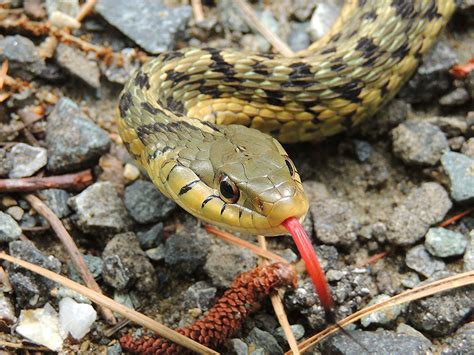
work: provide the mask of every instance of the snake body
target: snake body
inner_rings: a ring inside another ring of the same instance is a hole
[[[120,97],[117,118],[121,137],[130,153],[144,169],[161,192],[174,200],[188,212],[206,221],[229,229],[251,234],[277,235],[286,233],[281,224],[288,217],[304,218],[308,204],[297,170],[279,142],[317,141],[351,128],[372,115],[395,94],[412,73],[454,11],[454,0],[359,0],[347,2],[334,26],[326,36],[292,58],[269,54],[254,54],[232,49],[192,48],[164,53],[144,65],[128,82]]]

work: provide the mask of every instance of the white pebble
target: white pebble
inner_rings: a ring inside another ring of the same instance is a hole
[[[18,178],[29,177],[45,166],[47,163],[47,150],[43,148],[39,147],[35,147],[22,143],[17,143],[12,149],[10,153],[9,158],[12,163],[13,168],[9,173],[9,178]]]
[[[140,175],[140,171],[135,165],[128,163],[127,163],[124,168],[123,175],[127,180],[131,181],[135,181]]]
[[[93,324],[97,317],[97,313],[91,305],[78,303],[71,298],[67,297],[61,300],[59,304],[59,317],[61,330],[71,335],[74,339],[79,340],[87,334],[90,330],[91,325]]]

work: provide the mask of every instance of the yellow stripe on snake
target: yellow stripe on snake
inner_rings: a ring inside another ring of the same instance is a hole
[[[289,217],[303,218],[307,211],[308,204],[297,170],[279,142],[317,141],[351,128],[372,115],[393,96],[410,76],[454,11],[454,0],[359,0],[347,2],[331,31],[322,39],[292,58],[269,54],[254,54],[232,49],[187,49],[164,53],[144,65],[127,84],[120,97],[118,119],[120,134],[129,151],[163,193],[193,215],[213,224],[248,234],[278,235],[286,232],[281,223]]]

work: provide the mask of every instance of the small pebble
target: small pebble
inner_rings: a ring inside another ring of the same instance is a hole
[[[44,167],[47,163],[47,150],[43,148],[38,147],[34,147],[23,143],[19,143],[14,146],[10,152],[9,157],[11,161],[12,168],[9,173],[9,178],[22,178],[31,176]]]
[[[461,148],[461,153],[473,159],[474,159],[474,138],[470,138],[465,142],[464,142]]]
[[[456,89],[443,96],[439,99],[439,103],[440,105],[449,107],[456,106],[460,106],[465,104],[469,102],[470,100],[470,96],[467,90],[463,88],[456,88]]]
[[[82,255],[83,258],[91,274],[94,278],[98,278],[101,274],[103,269],[104,264],[103,260],[99,257],[91,255]],[[68,263],[68,271],[69,277],[73,280],[78,281],[82,280],[78,273],[73,263],[70,260]]]
[[[59,351],[62,349],[63,339],[60,328],[58,314],[48,303],[42,308],[27,310],[21,310],[17,327],[15,329],[16,332],[33,343],[45,346],[52,351]]]
[[[295,52],[306,49],[311,43],[311,40],[308,32],[307,31],[308,27],[308,23],[293,23],[292,30],[289,35],[287,41],[291,49]]]
[[[207,311],[212,305],[212,304],[217,292],[217,288],[213,287],[204,281],[198,281],[198,282],[189,287],[183,294],[183,305],[184,309],[188,309],[197,308],[203,311]]]
[[[467,246],[467,238],[463,234],[456,232],[443,228],[430,228],[425,238],[425,246],[428,251],[434,256],[442,258],[456,256],[464,254],[464,252]]]
[[[396,332],[400,334],[410,335],[413,336],[418,337],[425,340],[429,341],[430,340],[423,335],[423,334],[412,327],[404,323],[401,323],[397,325]]]
[[[420,279],[417,273],[413,272],[408,272],[406,273],[401,275],[400,281],[403,286],[410,289],[415,287],[420,283]]]
[[[132,276],[130,272],[124,265],[121,260],[119,256],[115,255],[111,255],[109,256],[104,256],[103,261],[104,263],[102,273],[102,277],[105,283],[109,285],[119,291],[123,290],[131,285]]]
[[[373,149],[370,143],[366,141],[354,139],[353,141],[352,139],[352,143],[354,147],[354,151],[357,158],[360,162],[364,162],[368,161],[373,151]]]
[[[394,305],[394,306],[375,312],[363,317],[361,321],[362,326],[366,328],[371,324],[384,325],[389,324],[394,321],[395,321],[405,308],[405,305]],[[383,294],[376,296],[369,302],[368,306],[374,305],[390,299],[390,296]]]
[[[165,259],[165,245],[163,244],[161,244],[156,247],[157,248],[152,248],[145,251],[146,254],[148,258],[154,261],[160,261]]]
[[[0,211],[0,242],[9,242],[17,239],[21,236],[22,232],[21,228],[15,220],[10,215]]]
[[[443,153],[449,149],[448,140],[440,128],[424,121],[408,121],[401,124],[391,131],[393,150],[394,154],[401,159],[407,164],[418,165],[428,165],[432,166],[437,164]]]
[[[161,221],[150,228],[140,232],[137,232],[137,236],[141,247],[144,251],[145,250],[155,247],[161,243],[164,237],[164,226]]]
[[[59,11],[63,13],[72,17],[76,17],[80,10],[79,0],[46,0],[45,3],[48,16],[51,16],[54,12]]]
[[[96,61],[88,59],[82,50],[60,43],[56,49],[55,58],[60,66],[73,76],[80,79],[94,89],[100,89],[100,71]]]
[[[471,230],[471,231],[468,238],[468,244],[463,258],[464,266],[464,271],[470,271],[474,270],[474,230]]]
[[[0,148],[0,178],[7,177],[11,169],[12,168],[10,159],[8,157],[6,149]]]
[[[42,74],[47,69],[44,61],[40,56],[36,47],[30,39],[20,35],[15,35],[11,36],[0,37],[0,62],[3,62],[6,58],[8,61],[8,74],[13,77],[20,77],[26,80],[30,80],[34,77]]]
[[[125,178],[130,181],[134,181],[138,179],[140,175],[140,171],[134,164],[127,163],[124,167],[123,174],[124,178]]]
[[[430,277],[435,273],[442,270],[445,270],[446,266],[444,262],[435,258],[430,255],[423,245],[418,245],[408,250],[406,254],[405,261],[406,265],[411,269],[426,277]]]
[[[68,205],[68,199],[72,196],[67,191],[59,189],[47,189],[41,191],[40,194],[44,201],[47,206],[55,213],[58,218],[63,218],[68,216],[72,212]]]
[[[329,30],[339,15],[342,5],[341,1],[323,2],[322,1],[318,3],[315,11],[314,11],[310,21],[310,31],[313,41],[317,40],[326,34]]]
[[[444,170],[448,176],[449,180],[451,198],[457,202],[462,203],[471,202],[474,198],[474,159],[462,154],[454,152],[447,152],[442,155],[441,162]]]
[[[465,138],[462,136],[456,136],[458,137],[453,137],[449,139],[448,140],[449,146],[452,151],[460,151],[462,147],[465,142]]]
[[[441,355],[451,355],[472,354],[474,347],[474,323],[470,322],[459,328],[453,336],[445,339],[443,342],[448,346],[441,351]]]
[[[304,335],[305,331],[304,327],[300,324],[294,324],[290,326],[296,340],[300,340]],[[282,339],[285,343],[287,340],[287,338],[284,332],[282,327],[278,327],[275,331],[275,335],[276,337]]]
[[[453,137],[462,136],[466,134],[468,130],[468,123],[465,117],[461,116],[433,116],[431,117],[423,118],[423,121],[434,125],[440,128],[444,132],[447,137],[451,138]]]
[[[20,221],[22,218],[24,214],[24,210],[21,207],[17,206],[11,206],[13,207],[9,207],[6,211],[9,215],[13,217],[16,221]]]
[[[228,347],[232,354],[239,355],[247,355],[249,354],[249,350],[247,344],[242,341],[241,339],[235,338],[234,339],[230,339],[228,342]]]
[[[264,350],[268,354],[280,354],[284,353],[277,341],[273,336],[273,335],[256,327],[251,330],[249,334],[245,340],[249,345],[251,344],[255,346],[256,348],[260,348]]]
[[[0,292],[0,321],[5,324],[10,325],[14,324],[17,320],[17,319],[15,315],[15,309],[13,304],[8,296],[6,296],[4,292]]]
[[[71,298],[63,298],[59,303],[59,321],[61,329],[67,334],[69,333],[75,340],[81,340],[86,334],[90,332],[92,324],[94,323],[97,317],[97,313],[91,305],[87,304],[78,303]]]

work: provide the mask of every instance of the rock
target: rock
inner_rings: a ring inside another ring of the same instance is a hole
[[[469,102],[470,101],[470,97],[469,92],[465,89],[461,87],[455,89],[447,94],[441,97],[438,101],[440,105],[449,107],[456,106],[460,106],[465,104]]]
[[[400,281],[403,286],[410,289],[415,287],[420,283],[420,279],[417,273],[413,272],[408,272],[402,275],[401,276]]]
[[[71,196],[67,191],[59,189],[48,189],[40,191],[40,195],[43,199],[45,203],[59,218],[63,218],[68,216],[71,212],[71,211],[68,205],[68,201]]]
[[[261,12],[257,13],[259,19],[265,27],[269,29],[273,33],[279,33],[280,25],[273,15],[272,10],[265,8]],[[256,35],[256,40],[254,44],[256,47],[256,52],[264,53],[268,52],[271,48],[271,44],[264,37],[260,35]]]
[[[138,179],[140,175],[140,171],[134,164],[128,163],[124,165],[123,177],[130,181],[134,181]]]
[[[470,158],[462,154],[454,152],[447,152],[442,155],[441,162],[444,170],[448,176],[450,185],[450,196],[457,202],[462,203],[474,200],[474,158]]]
[[[431,124],[421,121],[408,121],[401,124],[391,131],[393,150],[394,154],[401,159],[407,164],[418,165],[428,165],[433,166],[438,162],[444,152],[450,149],[447,138],[439,128]]]
[[[22,310],[19,317],[18,325],[15,330],[16,332],[33,343],[45,346],[53,351],[59,351],[62,349],[63,339],[60,329],[58,315],[54,309],[48,303],[44,306],[46,307],[33,310]]]
[[[60,43],[56,49],[55,56],[56,60],[60,66],[73,76],[78,78],[93,88],[98,90],[100,87],[100,72],[98,64],[93,60],[87,58],[83,51],[67,45]]]
[[[465,142],[464,142],[461,148],[461,153],[470,158],[474,159],[474,138],[470,138]]]
[[[163,241],[164,233],[164,226],[162,222],[157,223],[157,224],[146,230],[141,232],[137,232],[137,236],[140,244],[140,247],[144,250],[150,249],[155,247]]]
[[[408,325],[404,323],[399,323],[397,326],[396,331],[397,333],[402,334],[409,335],[422,338],[422,339],[426,339],[428,341],[430,340],[427,338],[420,332]]]
[[[99,0],[94,9],[111,24],[144,49],[150,53],[157,54],[174,48],[178,35],[184,30],[187,23],[192,14],[191,6],[182,6],[171,8],[163,5],[161,1],[149,0],[144,0],[137,3],[124,0]]]
[[[139,180],[126,187],[124,200],[126,208],[135,221],[143,224],[156,222],[165,220],[177,207],[176,203],[166,197],[155,187],[153,183],[147,181]]]
[[[37,274],[22,268],[14,264],[9,264],[8,268],[10,280],[15,291],[16,295],[16,301],[20,307],[40,307],[46,304],[50,296],[50,291],[57,285],[53,282]],[[60,273],[61,265],[59,260],[52,256],[45,256],[39,251],[31,241],[18,240],[9,243],[9,249],[10,255],[40,266],[56,273]]]
[[[352,142],[354,150],[355,155],[359,162],[364,162],[368,161],[373,151],[373,149],[370,143],[366,141],[362,140],[354,139]]]
[[[361,321],[362,326],[366,328],[371,324],[384,325],[389,324],[395,321],[405,308],[405,305],[395,305],[380,311],[375,312],[363,317]],[[384,301],[390,299],[390,296],[382,294],[375,297],[369,302],[368,306],[383,302]]]
[[[290,327],[294,335],[296,340],[300,340],[304,335],[305,331],[304,327],[300,324],[294,324],[290,326]],[[275,336],[283,340],[280,342],[285,344],[287,342],[287,338],[284,332],[282,327],[278,327],[275,331]]]
[[[424,55],[422,64],[418,68],[415,74],[402,89],[399,94],[400,97],[406,100],[410,103],[427,103],[432,101],[437,97],[443,94],[450,88],[452,80],[449,73],[449,69],[454,65],[458,63],[459,59],[456,53],[445,40],[438,40],[426,55]]]
[[[0,211],[0,242],[10,242],[17,239],[21,236],[22,232],[21,228],[15,220],[8,214],[4,213]]]
[[[428,353],[431,346],[431,342],[425,338],[396,333],[392,331],[381,330],[377,331],[363,331],[358,330],[349,332],[351,336],[373,354],[399,354],[402,350],[404,354],[419,354]],[[342,333],[338,333],[322,343],[321,348],[322,354],[333,354],[356,355],[368,352],[353,342],[354,340]]]
[[[471,286],[466,286],[441,293],[425,298],[413,301],[409,304],[407,316],[410,324],[420,331],[425,332],[435,337],[444,336],[448,335],[457,329],[473,310],[474,288]],[[446,272],[441,272],[434,277],[429,279],[422,283],[422,285],[451,275]]]
[[[230,30],[234,32],[246,33],[250,32],[250,28],[247,23],[243,17],[241,12],[238,7],[233,0],[222,0],[217,3],[217,9],[218,13],[219,21],[225,28]]]
[[[117,83],[123,85],[129,80],[134,72],[140,67],[140,63],[137,57],[137,50],[134,48],[126,48],[120,51],[120,58],[112,58],[110,63],[106,63],[102,61],[99,64],[101,70],[103,74],[110,82]],[[134,174],[137,174],[135,179],[128,179],[131,180],[136,180],[140,174],[139,170],[135,168]],[[127,170],[127,164],[124,169]]]
[[[154,261],[160,261],[165,259],[165,245],[163,244],[161,244],[156,247],[157,248],[152,248],[145,251],[146,254],[148,258]]]
[[[246,339],[245,339],[248,344],[253,344],[257,348],[262,348],[266,353],[271,354],[283,354],[283,349],[279,345],[277,341],[271,334],[256,327],[250,331],[250,332]]]
[[[474,323],[470,323],[466,324],[457,330],[455,334],[451,337],[444,340],[444,342],[448,347],[442,350],[441,355],[454,355],[467,354],[471,353],[474,348]]]
[[[474,270],[474,231],[471,231],[468,239],[468,244],[463,258],[464,266],[464,271],[470,271]]]
[[[74,17],[78,14],[80,10],[79,1],[75,0],[46,0],[46,3],[45,3],[48,14],[50,16],[55,12],[61,12],[69,16]]]
[[[460,151],[460,150],[465,142],[465,138],[463,136],[459,136],[457,137],[453,137],[449,139],[448,138],[448,142],[450,150],[455,151]]]
[[[425,238],[425,246],[428,251],[434,256],[442,258],[454,256],[463,255],[465,250],[467,246],[467,238],[463,234],[456,232],[443,228],[430,228]]]
[[[111,182],[97,182],[86,189],[79,194],[69,200],[69,204],[76,213],[73,217],[75,223],[79,229],[86,233],[103,235],[104,234],[113,234],[125,230],[130,223],[128,215],[124,205],[113,186]]]
[[[47,150],[43,148],[38,147],[34,147],[23,143],[17,143],[12,149],[9,155],[9,160],[10,158],[12,168],[9,173],[9,178],[17,178],[30,177],[42,168],[47,165]]]
[[[354,216],[352,203],[338,199],[330,198],[323,201],[315,201],[310,204],[310,212],[314,221],[313,225],[317,238],[325,244],[349,246],[357,240],[357,233],[360,228],[360,224],[356,217]]]
[[[207,311],[211,306],[216,294],[217,290],[215,287],[213,287],[204,281],[198,281],[198,282],[189,287],[183,294],[183,305],[184,309],[198,308],[203,311]]]
[[[289,3],[290,6],[289,11],[299,22],[303,22],[309,19],[313,12],[316,7],[319,4],[320,0],[294,0]]]
[[[446,266],[444,262],[433,257],[429,254],[423,245],[418,245],[408,250],[406,254],[405,262],[408,267],[426,277],[430,277],[435,273],[442,270],[445,270]]]
[[[107,244],[103,252],[104,262],[107,257],[118,257],[125,268],[130,272],[131,280],[138,291],[147,292],[155,290],[158,282],[154,268],[139,245],[136,235],[132,232],[115,235]]]
[[[8,73],[10,76],[19,77],[26,80],[30,80],[34,77],[39,76],[46,69],[46,65],[43,59],[39,56],[38,51],[33,42],[29,39],[20,35],[15,35],[13,36],[0,37],[0,62],[3,62],[6,58],[8,61]]]
[[[24,210],[21,207],[17,206],[13,206],[11,207],[10,207],[6,210],[7,214],[8,214],[13,217],[16,221],[20,221],[22,218],[24,214]]]
[[[67,334],[69,333],[74,339],[79,340],[83,338],[90,330],[90,328],[97,318],[97,313],[91,305],[78,303],[71,298],[63,298],[59,303],[59,321],[62,332],[63,331]]]
[[[88,304],[92,304],[92,303],[89,299],[75,291],[69,288],[61,286],[57,290],[56,296],[58,300],[60,300],[64,298],[71,298],[75,300],[76,302]]]
[[[206,263],[203,268],[212,280],[213,284],[219,287],[228,287],[237,275],[250,270],[256,266],[256,258],[254,254],[248,250],[236,246],[228,245],[217,245],[210,248]]]
[[[131,285],[132,275],[130,271],[124,266],[120,257],[116,255],[111,255],[103,258],[104,264],[102,272],[102,277],[105,283],[116,289],[120,291],[126,288]]]
[[[287,41],[289,46],[292,50],[296,52],[306,49],[311,43],[311,39],[307,31],[308,27],[308,23],[298,23],[294,22],[292,26],[292,30],[289,35]]]
[[[232,354],[239,355],[248,355],[249,353],[248,345],[241,340],[237,338],[233,338],[235,339],[230,339],[227,344],[227,347]]]
[[[74,171],[82,168],[91,166],[98,160],[100,156],[108,151],[110,146],[110,140],[106,132],[95,124],[82,113],[79,108],[74,102],[67,98],[61,98],[56,105],[48,117],[46,131],[46,143],[48,150],[48,170],[55,173],[60,173]]]
[[[103,260],[99,257],[91,255],[82,255],[83,258],[92,276],[96,279],[101,275],[103,270],[104,264]],[[79,275],[73,263],[70,260],[68,263],[68,271],[69,277],[73,280],[80,283],[82,279]]]
[[[469,125],[465,117],[459,116],[434,116],[428,117],[423,119],[423,121],[439,127],[445,134],[448,138],[455,137],[465,135],[467,134]]]
[[[389,242],[398,245],[410,245],[415,243],[424,237],[430,226],[443,220],[446,214],[452,206],[452,204],[445,189],[439,184],[432,182],[428,182],[411,191],[404,201],[394,209],[387,222],[387,238]]]
[[[165,263],[173,269],[186,274],[192,274],[195,270],[206,262],[206,257],[209,251],[209,240],[206,238],[199,234],[195,234],[188,230],[184,230],[170,236],[165,243]]]
[[[315,181],[311,180],[307,180],[303,182],[303,186],[306,193],[309,201],[324,200],[330,198],[331,196],[329,192],[327,186],[322,183]]]
[[[11,169],[12,168],[10,159],[8,159],[6,150],[2,148],[0,148],[0,178],[7,177]]]
[[[15,315],[15,309],[9,297],[6,296],[4,292],[0,292],[0,321],[2,326],[7,325],[9,326],[13,324],[17,321],[17,319]]]
[[[343,4],[341,0],[329,2],[319,1],[315,11],[314,11],[310,21],[310,33],[313,41],[317,40],[327,33],[339,15]]]

